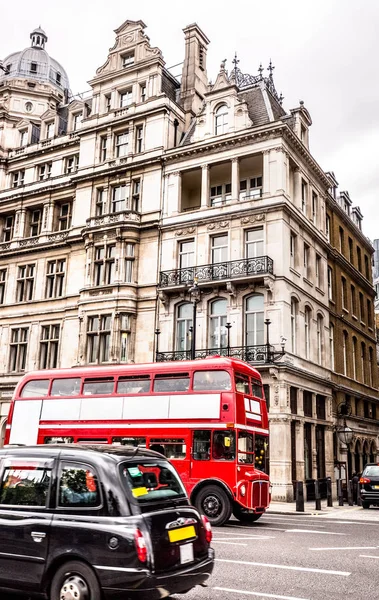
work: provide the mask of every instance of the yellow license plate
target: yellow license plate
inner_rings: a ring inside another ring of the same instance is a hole
[[[196,537],[196,534],[194,526],[188,526],[181,528],[177,529],[168,531],[169,541],[171,542],[175,542]]]

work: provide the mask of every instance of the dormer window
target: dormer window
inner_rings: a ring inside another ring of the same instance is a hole
[[[74,115],[73,120],[73,130],[78,130],[81,123],[83,118],[83,114],[81,113]]]
[[[122,58],[123,67],[127,67],[133,65],[135,61],[134,53],[129,53],[125,55]]]
[[[30,69],[30,73],[35,74],[37,73],[37,63],[35,62],[31,62]]]
[[[46,124],[46,139],[50,139],[54,137],[54,134],[55,126],[54,122],[53,122]]]
[[[56,75],[56,83],[61,84],[61,73],[57,72]]]
[[[219,135],[223,134],[227,132],[228,124],[228,109],[226,104],[221,104],[223,105],[219,106],[215,113],[215,135]]]
[[[28,131],[26,130],[20,132],[20,146],[22,147],[27,145],[28,141]]]

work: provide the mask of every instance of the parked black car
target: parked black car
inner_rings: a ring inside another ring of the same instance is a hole
[[[213,569],[214,554],[210,544],[212,534],[209,523],[190,505],[180,478],[170,463],[156,452],[128,447],[58,445],[29,447],[7,447],[0,450],[0,598],[6,590],[26,591],[55,600],[113,600],[131,598],[155,600],[176,593],[184,593],[199,584],[204,586]]]
[[[360,492],[362,503],[362,507],[367,510],[371,504],[379,505],[379,463],[368,463],[364,468],[361,477],[359,481],[360,488]]]

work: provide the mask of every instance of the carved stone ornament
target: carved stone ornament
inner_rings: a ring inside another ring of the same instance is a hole
[[[68,236],[68,234],[67,232],[63,233],[59,232],[61,233],[57,233],[49,235],[48,236],[48,241],[51,242],[57,242],[66,240]]]
[[[227,281],[226,286],[226,288],[231,297],[235,298],[237,294],[236,286],[230,281]]]
[[[22,247],[31,247],[39,244],[39,238],[35,238],[20,240],[19,242],[19,246]]]
[[[269,293],[273,294],[274,290],[274,282],[271,278],[267,277],[265,277],[264,280],[264,285],[266,289],[267,289]]]
[[[158,295],[159,298],[165,308],[168,306],[169,302],[169,298],[167,294],[162,290],[159,290]]]
[[[175,231],[175,235],[176,237],[189,235],[194,233],[196,231],[196,227],[187,227],[189,228],[185,228]]]
[[[228,221],[220,221],[218,222],[210,223],[207,227],[208,230],[212,231],[216,229],[224,229],[229,228],[230,224],[230,222]]]
[[[241,218],[241,225],[244,225],[253,223],[257,222],[261,222],[265,221],[265,215],[263,214],[257,214],[259,215],[254,215],[246,216]]]

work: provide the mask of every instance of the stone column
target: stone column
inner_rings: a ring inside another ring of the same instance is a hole
[[[279,192],[286,193],[287,189],[286,182],[286,155],[282,148],[280,147],[276,149],[276,190]]]
[[[334,481],[334,465],[333,442],[333,426],[326,426],[325,429],[324,444],[325,442],[325,459],[326,477],[331,477],[332,481]]]
[[[208,208],[209,204],[209,165],[207,164],[202,166],[201,181],[201,209],[203,209]]]
[[[270,194],[270,150],[265,150],[263,153],[263,179],[262,186],[263,184],[262,193],[268,195]]]
[[[292,499],[293,495],[291,465],[291,420],[286,416],[275,416],[270,418],[270,477],[273,487],[272,494],[273,500],[280,501],[288,501]]]
[[[304,421],[297,421],[296,424],[296,475],[298,481],[304,481],[305,474],[304,461]]]
[[[300,209],[301,209],[301,172],[300,170],[297,166],[294,170],[294,195],[293,202],[296,207]]]
[[[239,169],[239,158],[237,157],[232,159],[231,181],[231,185],[232,199],[235,200],[239,200],[239,186],[240,182]]]
[[[165,208],[164,213],[168,216],[176,215],[180,211],[181,207],[181,201],[182,181],[181,172],[177,171],[176,172],[170,173],[165,180]]]
[[[43,207],[43,211],[42,224],[41,233],[49,233],[53,231],[54,209],[54,202],[50,200],[46,203],[45,203]]]
[[[23,208],[17,211],[16,212],[15,219],[14,236],[12,237],[19,239],[25,237],[26,215],[26,210],[27,209]]]
[[[313,422],[311,425],[311,434],[312,456],[312,479],[317,479],[317,457],[316,436],[316,426]]]

